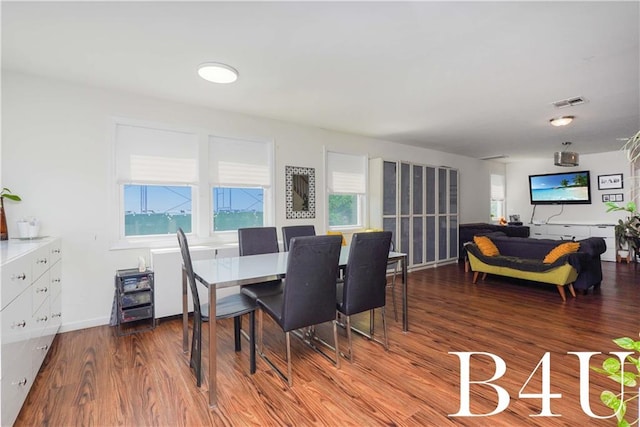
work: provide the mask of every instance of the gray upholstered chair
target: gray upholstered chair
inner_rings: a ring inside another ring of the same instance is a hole
[[[316,235],[314,225],[300,225],[298,226],[286,226],[282,227],[283,243],[285,251],[289,251],[290,243],[291,239],[295,237],[312,236]]]
[[[243,256],[258,255],[279,252],[277,236],[277,231],[275,227],[255,227],[251,228],[244,228],[238,229],[239,255]],[[282,291],[282,280],[276,279],[265,282],[242,287],[241,292],[254,300],[260,297],[281,293]]]
[[[339,261],[341,241],[340,236],[308,236],[292,238],[288,258],[287,268],[283,293],[259,298],[257,303],[261,310],[268,314],[285,331],[287,368],[287,376],[264,354],[262,334],[263,328],[262,315],[259,322],[258,343],[260,354],[275,371],[291,386],[293,386],[290,337],[292,331],[331,321],[333,325],[333,332],[335,356],[334,364],[339,368],[339,357],[337,343],[336,311],[336,288],[335,284]]]
[[[348,261],[345,271],[344,280],[337,283],[337,310],[346,320],[346,328],[348,343],[348,352],[344,356],[352,361],[353,357],[351,329],[373,340],[374,328],[374,311],[377,307],[382,309],[382,318],[384,339],[381,343],[388,349],[388,343],[385,313],[386,295],[386,274],[391,238],[391,232],[377,232],[356,233],[352,236]],[[353,328],[352,329],[350,316],[370,310],[370,330],[368,334]]]
[[[202,375],[202,322],[208,320],[208,304],[201,305],[197,288],[197,284],[192,265],[191,257],[186,237],[183,230],[179,227],[177,234],[183,260],[183,265],[185,269],[193,300],[194,313],[193,320],[193,332],[190,359],[190,366],[195,372],[198,387],[201,387]],[[255,318],[256,304],[254,300],[242,294],[233,294],[216,300],[216,320],[234,318],[234,330],[235,352],[241,351],[241,316],[249,313],[250,321],[249,333],[250,349],[250,374],[256,373],[255,352]]]

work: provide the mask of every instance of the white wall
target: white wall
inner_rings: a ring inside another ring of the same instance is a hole
[[[391,160],[402,160],[435,166],[446,165],[460,170],[460,222],[486,221],[489,214],[489,175],[492,169],[505,169],[500,164],[341,133],[176,103],[158,99],[3,71],[2,78],[2,184],[23,197],[22,203],[6,203],[10,235],[16,233],[15,221],[24,216],[35,216],[42,221],[41,234],[61,236],[63,243],[63,330],[71,330],[108,323],[113,295],[113,277],[116,269],[136,267],[139,255],[149,260],[149,249],[112,250],[111,239],[115,225],[110,223],[110,193],[114,187],[111,180],[110,164],[113,117],[122,117],[182,127],[196,127],[210,130],[213,134],[263,140],[274,139],[276,148],[276,226],[312,222],[319,231],[325,230],[324,208],[325,204],[323,150],[348,151]],[[316,171],[317,218],[313,220],[285,220],[283,183],[286,165],[313,167]]]
[[[551,217],[550,222],[555,223],[573,223],[612,224],[618,221],[616,219],[625,215],[617,213],[606,213],[606,209],[602,201],[602,194],[624,193],[624,203],[629,202],[630,192],[630,176],[631,169],[625,152],[618,150],[609,152],[587,155],[580,155],[579,167],[558,167],[553,164],[553,153],[549,153],[549,158],[544,160],[535,160],[511,163],[507,165],[506,183],[507,215],[520,214],[523,222],[528,223],[531,219],[533,207],[530,203],[528,175],[539,174],[578,171],[586,170],[590,171],[592,204],[588,205],[537,205],[535,212],[534,221],[545,221]],[[623,190],[598,190],[597,175],[617,174],[622,173],[625,179]]]

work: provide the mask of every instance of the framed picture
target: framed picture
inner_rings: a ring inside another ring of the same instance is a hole
[[[623,200],[623,195],[622,193],[618,193],[616,194],[612,194],[610,198],[610,201],[618,202],[622,202]]]
[[[610,199],[610,195],[608,194],[603,194],[602,197],[602,202],[607,202],[611,201]]]
[[[312,168],[302,167],[286,166],[285,170],[286,182],[286,219],[315,218],[315,170]]]
[[[615,189],[623,189],[623,174],[611,174],[609,175],[598,175],[598,190]]]

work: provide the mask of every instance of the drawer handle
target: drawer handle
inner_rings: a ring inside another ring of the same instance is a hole
[[[54,318],[61,317],[61,312],[57,312],[59,313],[52,313],[51,318]]]
[[[44,321],[45,323],[48,319],[48,317],[46,316],[42,316],[44,317],[37,318],[36,321],[39,322]]]
[[[48,288],[46,287],[42,287],[44,288],[36,288],[36,293],[44,293],[48,292]]]
[[[16,275],[12,275],[11,280],[25,280],[26,278],[26,274],[24,273],[23,273]]]
[[[20,380],[18,381],[14,381],[13,380],[12,385],[16,386],[25,386],[27,384],[27,380],[26,377],[24,377]]]
[[[26,321],[22,320],[24,321],[18,322],[13,322],[11,327],[14,328],[19,327],[24,328],[26,325]]]
[[[54,249],[53,248],[52,253],[57,254],[61,253],[61,250],[59,249]]]
[[[57,279],[52,279],[52,283],[60,283],[61,281],[61,279],[59,278],[55,278]]]
[[[41,263],[44,264],[47,264],[47,259],[45,258],[41,259],[39,259],[35,262],[39,264]]]
[[[47,345],[42,346],[36,347],[37,350],[45,350],[45,351],[49,349],[49,346]]]

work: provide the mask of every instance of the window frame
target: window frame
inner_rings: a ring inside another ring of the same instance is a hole
[[[348,232],[364,228],[368,218],[367,199],[368,201],[369,158],[368,154],[356,153],[348,153],[325,149],[324,161],[325,159],[326,205],[325,213],[327,230],[334,231],[341,231]],[[329,184],[329,153],[353,156],[362,157],[364,168],[365,193],[331,191]],[[349,225],[332,226],[329,224],[330,212],[330,207],[329,198],[333,195],[353,195],[357,196],[357,224]]]
[[[125,185],[185,186],[185,183],[167,182],[119,182],[117,169],[118,148],[117,131],[119,126],[131,126],[149,128],[153,130],[190,133],[197,137],[197,154],[196,161],[198,170],[196,182],[186,185],[191,187],[192,202],[191,213],[192,231],[186,234],[194,244],[219,243],[237,243],[237,231],[213,232],[213,190],[214,184],[209,182],[209,141],[211,137],[227,138],[266,144],[269,157],[268,162],[269,186],[263,187],[264,194],[263,207],[263,221],[266,227],[273,225],[275,216],[274,209],[275,204],[273,187],[275,170],[275,143],[273,138],[267,138],[243,135],[235,136],[224,136],[203,128],[193,128],[167,125],[163,123],[151,122],[113,116],[109,128],[111,146],[108,164],[110,180],[108,195],[110,202],[110,245],[110,249],[153,248],[174,247],[177,240],[173,234],[125,236],[125,212],[124,189]],[[247,187],[255,187],[255,185],[247,185]]]

